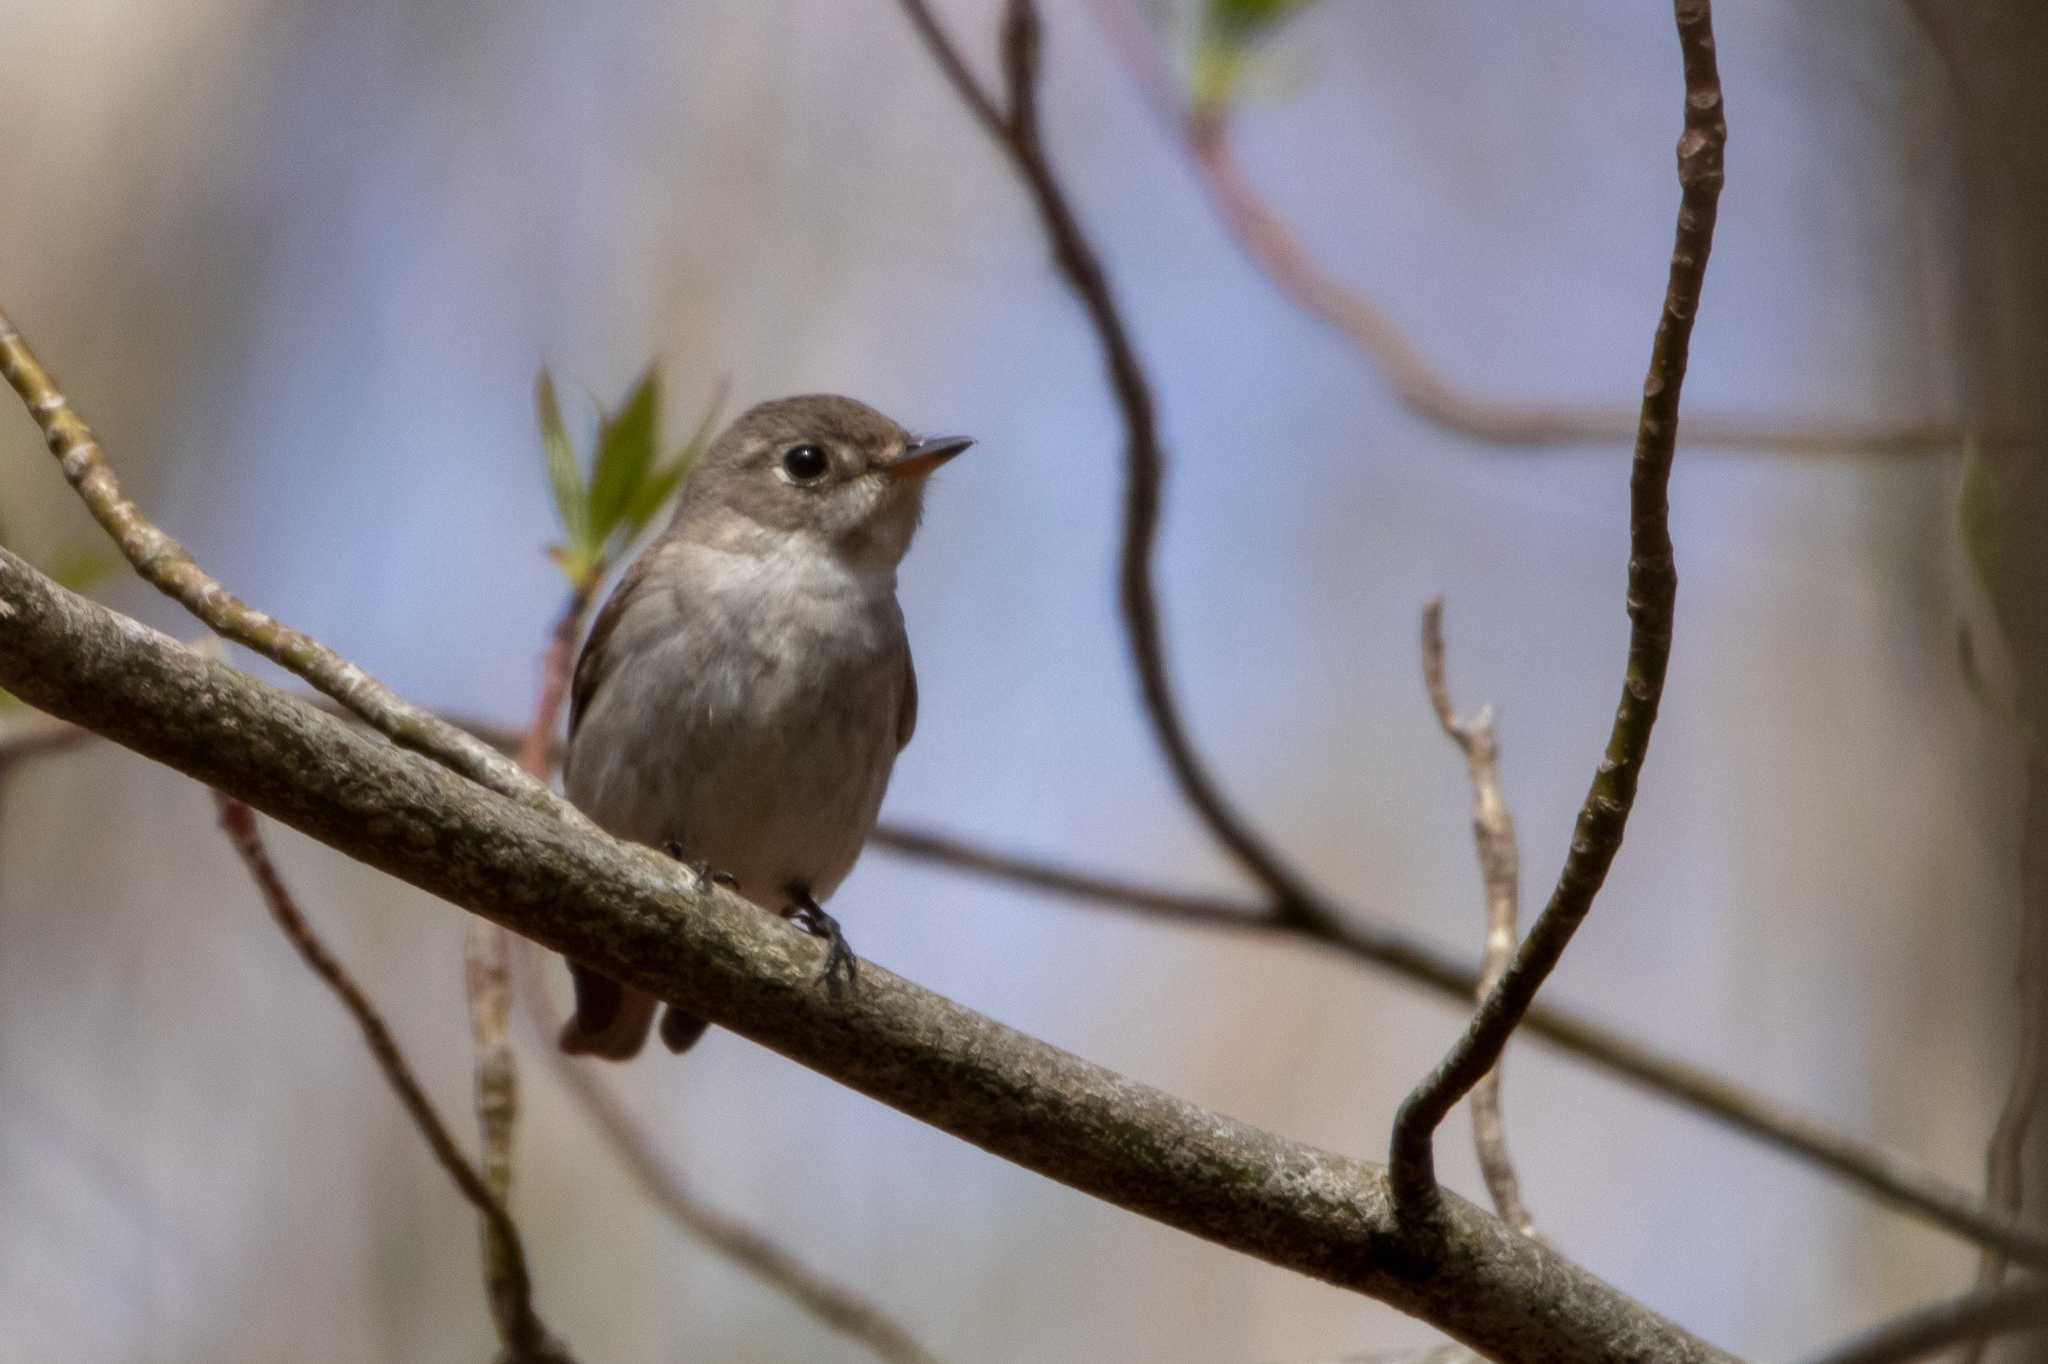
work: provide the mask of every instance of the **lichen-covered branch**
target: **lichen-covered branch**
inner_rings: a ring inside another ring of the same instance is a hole
[[[1669,528],[1667,488],[1676,448],[1680,395],[1716,219],[1727,133],[1708,0],[1673,0],[1684,70],[1684,129],[1676,149],[1681,198],[1675,244],[1644,390],[1631,477],[1630,549],[1626,597],[1630,634],[1621,697],[1606,749],[1579,815],[1571,847],[1553,894],[1497,986],[1486,995],[1470,1024],[1440,1064],[1407,1096],[1396,1118],[1389,1161],[1394,1195],[1404,1209],[1421,1212],[1437,1194],[1431,1139],[1445,1115],[1492,1067],[1591,907],[1621,844],[1658,709],[1671,647],[1677,578]]]
[[[1526,1014],[1520,1031],[1623,1081],[1833,1176],[1904,1214],[1988,1247],[1999,1247],[2018,1262],[2048,1266],[2048,1235],[2027,1226],[2006,1210],[1988,1205],[1909,1158],[1779,1103],[1724,1075],[1653,1049],[1626,1033],[1539,1003]],[[1282,935],[1387,971],[1450,999],[1470,1000],[1480,976],[1462,959],[1388,925],[1350,915],[1327,929],[1282,919],[1268,907],[1251,901],[1194,894],[1080,870],[912,826],[885,824],[876,830],[871,843],[903,856],[1106,908],[1205,929]],[[19,762],[66,753],[100,736],[37,712],[0,735],[0,778]],[[463,720],[460,726],[506,752],[516,752],[524,737],[481,720]],[[330,700],[317,696],[308,702],[344,715]]]
[[[221,789],[338,850],[703,1017],[988,1151],[1116,1205],[1269,1262],[1381,1299],[1497,1359],[1512,1361],[1720,1361],[1729,1359],[1551,1250],[1451,1194],[1426,1226],[1395,1216],[1383,1168],[1314,1149],[1198,1107],[1077,1058],[866,963],[858,992],[816,989],[823,948],[811,938],[655,853],[539,813],[362,731],[53,584],[16,556],[0,549],[0,688]]]
[[[290,670],[401,745],[426,754],[494,790],[573,822],[583,822],[579,813],[502,754],[427,711],[406,702],[367,672],[307,635],[245,604],[200,567],[184,546],[149,521],[124,493],[91,428],[76,412],[10,320],[0,312],[0,373],[27,407],[67,480],[137,572],[222,637],[244,644]]]
[[[1513,819],[1500,788],[1497,736],[1490,707],[1483,707],[1471,721],[1458,719],[1449,694],[1442,623],[1443,604],[1440,597],[1425,606],[1421,648],[1426,691],[1441,729],[1465,756],[1473,792],[1472,822],[1487,910],[1480,978],[1474,990],[1475,1002],[1482,1002],[1504,974],[1516,945],[1520,859]],[[1475,1147],[1482,1175],[1500,1217],[1526,1234],[1534,1235],[1534,1223],[1521,1197],[1520,1184],[1508,1152],[1501,1096],[1501,1065],[1497,1062],[1472,1091],[1471,1102]]]
[[[380,1070],[440,1164],[466,1199],[476,1208],[502,1248],[502,1262],[489,1283],[491,1313],[509,1360],[519,1364],[567,1364],[568,1352],[551,1338],[532,1307],[531,1282],[518,1232],[500,1196],[461,1151],[414,1074],[383,1018],[351,975],[330,952],[304,916],[267,853],[250,806],[232,794],[214,792],[221,827],[249,871],[277,925],[308,967],[332,990],[355,1019]]]

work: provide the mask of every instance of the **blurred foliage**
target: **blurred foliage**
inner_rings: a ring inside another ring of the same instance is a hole
[[[2047,700],[2042,683],[2048,676],[2048,586],[2043,570],[2048,563],[2048,544],[2033,500],[1974,446],[1966,450],[1958,513],[1960,534],[1971,572],[1983,594],[2010,669],[2010,686],[1996,690],[1983,673],[1983,654],[1966,621],[1959,635],[1959,648],[1965,676],[1980,699],[2011,722],[2034,751],[2043,754]]]
[[[724,401],[725,385],[721,382],[688,440],[665,456],[661,456],[661,385],[657,370],[650,366],[615,410],[601,413],[587,480],[564,422],[551,376],[543,369],[537,383],[537,401],[544,459],[554,504],[566,538],[548,551],[577,592],[589,592],[669,502],[708,443]]]

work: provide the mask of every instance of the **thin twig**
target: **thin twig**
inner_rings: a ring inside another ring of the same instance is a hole
[[[2011,1082],[1987,1149],[1986,1202],[2019,1215],[2023,1208],[2023,1160],[2026,1136],[2048,1079],[2048,759],[2036,757],[2028,764],[2026,804],[2021,841],[2020,922],[2016,977],[2019,1008],[2016,1053]],[[1987,1288],[2003,1280],[2010,1258],[2001,1248],[1987,1248],[1981,1258],[1976,1285]],[[1960,1356],[1961,1364],[1979,1364],[1988,1342],[1981,1337],[1970,1342]]]
[[[513,1147],[518,1111],[518,1075],[509,1035],[508,957],[513,948],[507,930],[486,920],[472,917],[464,927],[464,979],[473,1043],[474,1103],[480,1131],[483,1176],[498,1200],[509,1203]],[[541,681],[533,715],[519,746],[519,767],[543,784],[551,772],[553,737],[573,668],[575,643],[590,602],[590,588],[581,586],[570,592],[551,629],[542,660]],[[511,1251],[494,1222],[486,1219],[482,1228],[486,1283],[496,1283],[504,1274]]]
[[[1448,692],[1442,624],[1443,603],[1440,597],[1428,603],[1423,616],[1421,649],[1426,690],[1440,727],[1465,756],[1473,792],[1472,823],[1487,905],[1487,921],[1480,979],[1474,993],[1478,1003],[1497,986],[1512,957],[1516,944],[1520,861],[1514,821],[1500,788],[1497,737],[1490,706],[1484,706],[1471,721],[1458,720]],[[1536,1234],[1507,1147],[1501,1098],[1502,1066],[1498,1061],[1472,1091],[1471,1104],[1475,1146],[1484,1181],[1502,1219],[1529,1236]]]
[[[2048,1266],[2048,1236],[1950,1183],[1911,1159],[1779,1103],[1724,1075],[1646,1047],[1632,1036],[1539,1003],[1525,1017],[1522,1030],[1611,1076],[1830,1174],[1901,1212],[1983,1245],[2004,1247],[2021,1262]],[[1091,904],[1199,928],[1283,936],[1386,970],[1452,1000],[1470,999],[1480,976],[1463,960],[1390,926],[1350,915],[1327,930],[1287,919],[1260,903],[1190,893],[1084,871],[911,826],[883,825],[871,842],[905,857]],[[9,724],[9,736],[0,738],[0,774],[15,761],[57,755],[101,736],[38,713],[33,720]],[[524,737],[487,721],[464,721],[461,727],[507,752],[516,751]],[[306,702],[353,719],[325,697],[306,697]]]
[[[1055,263],[1082,306],[1096,334],[1126,435],[1126,487],[1118,575],[1121,612],[1147,718],[1182,795],[1215,838],[1255,880],[1272,892],[1284,915],[1307,922],[1332,921],[1330,908],[1232,806],[1194,746],[1169,677],[1152,563],[1158,530],[1165,459],[1151,390],[1099,259],[1073,211],[1045,151],[1037,119],[1036,91],[1042,38],[1033,0],[1007,0],[1001,28],[1000,57],[1006,96],[1001,104],[982,89],[924,0],[901,0],[902,8],[960,97],[1008,156],[1038,211]]]
[[[1675,452],[1681,386],[1712,238],[1723,175],[1724,116],[1708,0],[1673,0],[1685,76],[1685,127],[1676,152],[1682,197],[1666,295],[1660,311],[1644,395],[1631,479],[1630,549],[1626,601],[1631,624],[1625,678],[1608,745],[1578,819],[1570,851],[1551,897],[1498,985],[1487,994],[1468,1027],[1441,1063],[1408,1095],[1397,1116],[1390,1146],[1390,1178],[1397,1205],[1411,1212],[1426,1210],[1438,1196],[1431,1140],[1447,1111],[1497,1063],[1502,1050],[1589,910],[1620,847],[1658,709],[1671,647],[1677,575],[1669,533],[1667,489]]]
[[[1230,133],[1231,109],[1225,104],[1194,106],[1182,95],[1151,37],[1127,0],[1096,0],[1094,7],[1105,32],[1172,137],[1181,144],[1224,224],[1248,258],[1298,307],[1335,329],[1381,373],[1395,399],[1410,412],[1435,426],[1486,444],[1527,449],[1629,442],[1636,432],[1636,415],[1616,408],[1503,401],[1473,392],[1438,371],[1381,305],[1323,265],[1260,193],[1237,160]],[[1969,433],[1952,423],[1879,424],[1787,423],[1710,414],[1688,416],[1688,442],[1696,448],[1755,453],[1907,455],[1958,449]]]
[[[1809,1358],[1805,1364],[1903,1364],[1928,1357],[1953,1344],[1971,1337],[2013,1333],[2048,1328],[2048,1282],[2031,1277],[1970,1292],[1907,1312]]]
[[[564,1022],[547,991],[539,952],[531,943],[513,943],[513,977],[520,1004],[550,1071],[646,1196],[689,1233],[754,1276],[767,1287],[786,1296],[828,1328],[860,1341],[879,1357],[895,1364],[935,1364],[935,1359],[905,1329],[851,1289],[836,1284],[755,1229],[705,1204],[690,1188],[681,1171],[665,1157],[590,1063],[580,1062],[553,1044]]]
[[[354,979],[323,944],[299,908],[268,855],[251,808],[239,799],[216,790],[214,794],[222,829],[246,865],[276,923],[311,970],[332,989],[357,1022],[379,1068],[446,1173],[495,1233],[505,1249],[504,1274],[491,1283],[491,1310],[509,1359],[520,1361],[568,1360],[564,1347],[553,1341],[533,1309],[531,1283],[518,1231],[503,1202],[459,1148],[418,1081],[385,1022]]]
[[[223,637],[242,643],[285,667],[356,714],[398,744],[427,755],[493,790],[583,827],[588,825],[574,808],[494,749],[423,709],[406,702],[365,671],[307,635],[245,604],[205,572],[182,545],[148,520],[123,491],[92,430],[73,409],[10,320],[0,312],[0,372],[27,407],[68,481],[139,574]]]

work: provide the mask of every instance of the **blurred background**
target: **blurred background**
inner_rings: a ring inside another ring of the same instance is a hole
[[[939,478],[901,586],[924,691],[919,736],[898,767],[887,816],[1190,889],[1245,890],[1173,793],[1139,710],[1113,602],[1122,441],[1091,334],[1050,264],[1029,202],[890,3],[319,4],[306,0],[0,1],[0,294],[147,509],[229,584],[427,705],[512,727],[525,722],[561,583],[532,407],[535,370],[551,366],[575,421],[662,358],[679,435],[724,375],[734,402],[827,389],[981,444]],[[1172,461],[1159,566],[1174,670],[1200,744],[1257,824],[1350,906],[1477,958],[1482,912],[1463,764],[1433,723],[1418,676],[1417,613],[1445,593],[1455,698],[1496,703],[1532,914],[1550,886],[1611,714],[1625,639],[1626,448],[1486,449],[1417,417],[1347,341],[1291,304],[1240,252],[1087,0],[1047,0],[1046,134],[1157,382]],[[1954,527],[1959,454],[1735,454],[1685,445],[1672,492],[1682,588],[1666,708],[1625,851],[1548,996],[1976,1185],[2011,1061],[2023,760],[2010,728],[1971,698],[1954,647],[1970,594]],[[102,744],[12,774],[0,827],[0,1360],[475,1359],[490,1347],[472,1219],[380,1081],[351,1022],[287,949],[192,783]],[[1266,43],[1232,125],[1245,172],[1330,270],[1380,303],[1438,368],[1491,397],[1626,409],[1639,391],[1672,235],[1681,84],[1668,6],[1322,0]],[[1686,414],[1876,425],[2006,419],[2037,379],[2022,257],[1979,210],[2040,192],[2002,160],[2026,83],[1968,87],[1951,62],[2017,62],[2024,6],[1722,0],[1715,13],[1732,136]],[[1099,1205],[886,1110],[724,1032],[608,1074],[702,1195],[876,1300],[947,1360],[1293,1361],[1433,1340],[1420,1322]],[[1378,1157],[1397,1102],[1461,1022],[1450,1003],[1325,952],[1084,909],[872,851],[833,903],[863,956],[1098,1062],[1300,1140]],[[1778,1359],[1969,1281],[1975,1250],[1684,1112],[1528,1042],[1509,1053],[1508,1130],[1540,1229],[1571,1256],[1728,1349]],[[588,1360],[868,1359],[689,1239],[638,1195],[518,1033],[525,1101],[515,1193],[544,1316]],[[271,841],[306,910],[379,1001],[445,1110],[472,1136],[459,914],[280,829]],[[23,415],[0,414],[0,504],[10,544],[42,563],[97,541]],[[177,635],[197,627],[121,575],[98,594]],[[997,6],[938,5],[987,72]],[[1480,1197],[1462,1109],[1439,1142],[1447,1179]]]

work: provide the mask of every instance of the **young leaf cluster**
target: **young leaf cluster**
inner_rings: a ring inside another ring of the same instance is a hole
[[[601,414],[587,476],[563,421],[552,378],[544,369],[537,382],[537,403],[545,465],[552,497],[566,539],[548,551],[577,592],[588,592],[670,501],[711,437],[723,400],[723,384],[714,396],[687,441],[665,455],[661,453],[661,386],[658,372],[650,366],[617,408]]]

